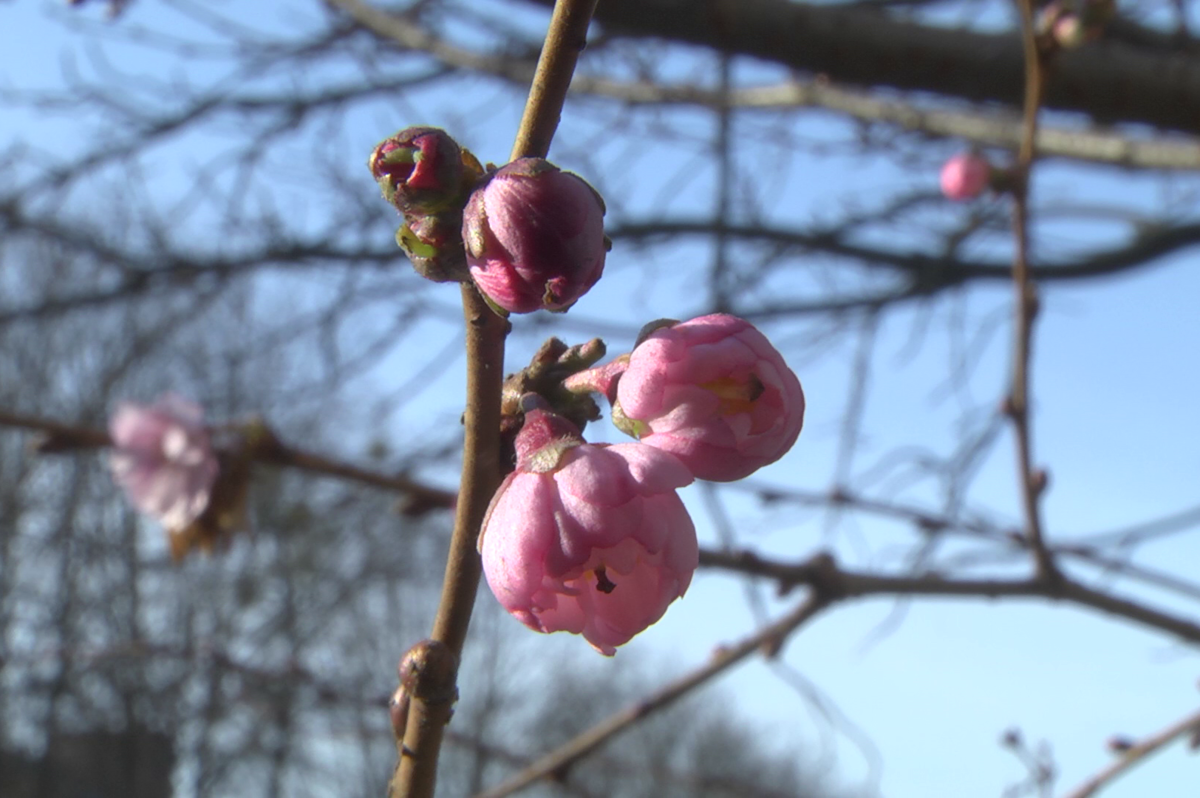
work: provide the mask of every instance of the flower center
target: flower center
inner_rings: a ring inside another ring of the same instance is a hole
[[[755,403],[765,392],[765,386],[752,371],[746,378],[726,377],[704,383],[700,386],[714,393],[720,400],[719,410],[722,415],[731,415],[741,413],[748,413],[752,411]]]
[[[174,462],[184,460],[184,455],[188,452],[189,444],[187,432],[176,426],[171,426],[164,432],[161,441],[161,449],[164,457],[169,461]]]
[[[390,149],[386,149],[377,160],[375,167],[380,174],[388,176],[399,182],[403,182],[408,179],[415,169],[420,153],[412,147],[395,146]]]

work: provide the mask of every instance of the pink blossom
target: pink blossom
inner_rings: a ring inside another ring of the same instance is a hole
[[[183,530],[198,518],[208,506],[213,486],[218,474],[218,463],[211,446],[209,433],[203,422],[203,411],[200,406],[175,394],[164,394],[150,406],[121,402],[110,420],[109,430],[113,443],[110,464],[115,480],[125,491],[133,505],[142,512],[157,519],[170,531]]]
[[[482,292],[496,305],[510,312],[525,313],[541,309],[564,311],[592,287],[602,274],[608,245],[603,230],[604,204],[593,188],[579,176],[561,170],[541,158],[522,158],[501,168],[488,182],[471,195],[464,213],[462,236],[472,277]]]
[[[675,489],[693,481],[684,465],[668,453],[641,444],[597,445],[586,444],[568,421],[537,409],[526,413],[526,422],[517,438],[518,468],[504,480],[488,508],[479,545],[486,579],[500,603],[527,626],[542,633],[566,631],[582,635],[595,649],[607,655],[661,618],[669,604],[684,594],[699,560],[695,528]]]
[[[712,314],[655,330],[634,349],[615,389],[614,422],[646,444],[670,452],[682,460],[697,478],[718,481],[735,481],[782,457],[794,444],[802,427],[805,402],[800,382],[765,336],[745,320],[726,314]]]
[[[962,153],[949,159],[942,168],[940,178],[942,193],[951,200],[962,201],[978,197],[988,186],[991,173],[991,166],[982,156],[972,153]]]

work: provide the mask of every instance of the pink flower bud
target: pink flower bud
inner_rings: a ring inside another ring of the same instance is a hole
[[[463,150],[444,130],[430,127],[410,127],[380,143],[369,158],[368,166],[379,184],[386,200],[403,213],[435,213],[446,208],[465,194],[463,185],[464,177]]]
[[[716,481],[735,481],[782,457],[794,444],[802,427],[805,402],[800,382],[765,336],[745,320],[726,314],[713,314],[654,330],[629,355],[628,367],[617,383],[613,417],[617,425],[646,444],[675,454],[698,478]]]
[[[684,594],[699,560],[695,528],[675,489],[693,481],[683,464],[671,455],[643,444],[593,445],[585,443],[568,421],[537,408],[526,413],[526,423],[517,437],[518,467],[503,482],[487,511],[479,544],[484,573],[497,599],[512,614],[536,632],[565,631],[583,635],[595,649],[607,655],[661,618],[669,604]]]
[[[411,262],[415,270],[425,278],[438,282],[466,282],[470,280],[461,237],[461,214],[448,211],[440,214],[428,215],[409,215],[397,233],[396,240]]]
[[[140,511],[157,519],[170,531],[182,530],[198,519],[208,506],[213,486],[218,474],[218,462],[211,446],[209,433],[203,422],[203,411],[200,406],[175,394],[165,394],[149,406],[122,402],[110,420],[109,430],[113,443],[110,465],[115,481],[124,489],[132,504]]]
[[[972,153],[964,153],[951,157],[941,169],[940,182],[942,193],[951,200],[962,201],[978,197],[988,186],[991,174],[991,166],[982,156]]]
[[[1078,14],[1064,14],[1053,25],[1053,36],[1056,42],[1065,50],[1074,49],[1081,46],[1092,37],[1092,31],[1087,28]]]
[[[526,313],[542,308],[554,311],[566,310],[601,277],[608,244],[603,232],[604,205],[597,192],[583,179],[538,158],[522,158],[503,167],[483,186],[472,194],[465,209],[462,235],[472,276],[482,292],[498,307],[514,313]]]

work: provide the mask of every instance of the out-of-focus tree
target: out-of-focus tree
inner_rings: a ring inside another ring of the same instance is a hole
[[[346,483],[268,466],[256,468],[248,517],[251,534],[212,559],[171,565],[163,542],[118,502],[100,458],[78,453],[31,458],[24,435],[0,434],[0,715],[4,745],[35,763],[33,795],[55,795],[55,742],[124,729],[172,738],[177,795],[380,794],[396,757],[383,706],[400,653],[429,630],[450,523],[429,496],[453,490],[461,432],[463,341],[453,297],[415,275],[395,245],[396,213],[380,200],[363,162],[377,140],[413,123],[442,125],[484,159],[504,162],[547,25],[549,0],[292,1],[268,7],[143,0],[94,9],[30,3],[0,9],[40,44],[17,43],[0,94],[14,121],[0,157],[0,420],[15,428],[47,421],[99,429],[118,400],[176,390],[196,398],[219,420],[261,414],[282,441],[363,465]],[[647,319],[727,311],[759,323],[801,374],[848,362],[845,385],[805,383],[838,436],[814,461],[757,481],[695,490],[715,540],[701,566],[744,575],[762,633],[718,652],[706,678],[754,651],[774,652],[811,616],[863,596],[1041,596],[1113,616],[1193,645],[1200,642],[1190,576],[1138,565],[1133,550],[1200,524],[1194,506],[1112,534],[1060,540],[1042,507],[1048,474],[1037,458],[1037,372],[1028,369],[1042,290],[1086,289],[1115,274],[1137,279],[1199,242],[1200,68],[1196,5],[977,1],[600,0],[554,145],[553,160],[587,177],[605,197],[613,248],[602,282],[567,315],[514,318],[510,369],[552,333],[572,342],[600,335],[621,353]],[[477,620],[441,776],[445,795],[473,794],[508,778],[603,715],[573,706],[593,690],[613,709],[632,691],[599,678],[559,682],[528,711],[516,629],[485,613]],[[564,794],[719,795],[731,784],[762,794],[810,795],[801,773],[693,705],[654,715],[675,698],[668,688],[643,724],[593,757],[546,771]],[[905,335],[904,357],[945,348],[947,365],[919,389],[941,402],[921,423],[880,433],[866,419],[882,338]],[[783,527],[816,508],[831,533],[857,517],[888,525],[888,552],[856,568],[811,546],[757,549],[750,530]],[[936,188],[941,164],[965,149],[988,159],[991,190],[954,206]],[[980,497],[978,475],[1012,454],[1015,438],[1018,481],[1007,506]],[[806,589],[804,603],[780,616],[754,586]],[[373,489],[354,484],[366,471],[404,482]],[[1012,333],[1011,367],[988,373],[1006,339]],[[1180,292],[1196,282],[1177,268]]]

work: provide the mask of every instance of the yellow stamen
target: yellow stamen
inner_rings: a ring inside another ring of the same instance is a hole
[[[747,378],[741,379],[726,377],[706,383],[700,385],[715,394],[721,400],[719,408],[722,415],[730,415],[740,413],[748,413],[752,411],[755,403],[765,392],[765,387],[755,374],[751,373]]]

